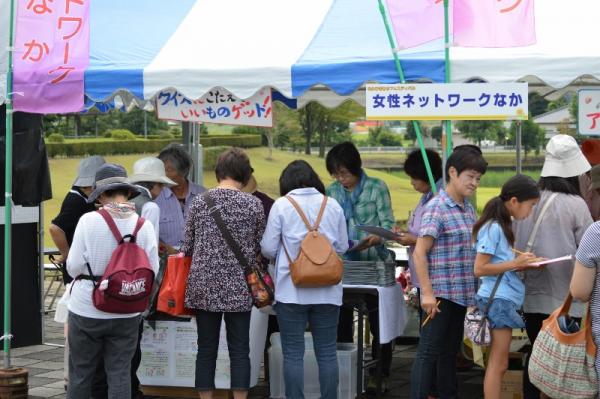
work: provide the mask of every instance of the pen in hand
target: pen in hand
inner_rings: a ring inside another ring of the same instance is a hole
[[[421,325],[421,329],[422,328],[428,323],[431,318],[431,314],[428,314],[428,315]],[[436,302],[436,307],[440,307],[438,306],[442,303],[441,302],[439,299],[437,303]]]

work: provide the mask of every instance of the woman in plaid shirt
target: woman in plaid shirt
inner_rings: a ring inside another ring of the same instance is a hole
[[[477,280],[472,272],[476,253],[472,241],[472,229],[476,219],[475,210],[467,199],[474,194],[487,167],[487,163],[478,152],[470,149],[454,150],[446,162],[447,187],[428,203],[422,217],[421,227],[413,255],[418,279],[421,285],[421,307],[428,317],[421,330],[420,340],[411,375],[411,399],[426,399],[433,384],[434,374],[439,397],[444,398],[457,398],[456,358],[463,336],[463,322],[467,306],[474,306]]]
[[[391,199],[388,187],[382,180],[367,176],[362,167],[362,162],[357,148],[350,142],[344,142],[333,147],[327,154],[326,163],[328,172],[337,180],[327,188],[327,195],[337,200],[342,207],[346,221],[350,247],[344,256],[345,260],[364,261],[391,260],[391,256],[384,244],[384,240],[378,236],[356,229],[356,225],[365,225],[378,226],[392,231],[395,224],[391,203]],[[367,298],[367,305],[369,309],[370,329],[373,336],[372,347],[372,355],[373,359],[380,358],[377,349],[379,345],[379,322],[377,309],[378,305],[377,297],[373,296]],[[340,321],[338,331],[338,342],[352,342],[352,328],[353,316],[352,309],[342,308],[340,312]],[[386,343],[381,346],[382,371],[384,378],[382,382],[382,391],[386,391],[392,357],[391,343]],[[376,390],[375,369],[371,368],[370,373],[371,377],[367,386],[368,391]]]

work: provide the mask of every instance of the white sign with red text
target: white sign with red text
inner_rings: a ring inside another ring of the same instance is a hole
[[[221,87],[215,87],[197,100],[188,99],[181,93],[174,89],[164,90],[159,93],[156,98],[156,106],[158,118],[162,119],[189,122],[206,122],[222,124],[256,126],[265,127],[272,127],[273,123],[272,94],[269,88],[261,89],[248,99],[243,100],[236,97],[229,91]]]
[[[595,136],[600,136],[600,89],[581,89],[578,93],[578,133],[582,135]]]

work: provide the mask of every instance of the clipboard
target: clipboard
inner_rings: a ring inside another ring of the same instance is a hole
[[[355,228],[384,238],[388,240],[395,240],[399,238],[399,234],[381,227],[376,226],[360,225],[356,225]]]
[[[549,264],[568,260],[572,260],[574,259],[573,255],[567,255],[560,257],[556,258],[543,260],[538,262],[534,262],[530,265],[537,266],[543,266]]]

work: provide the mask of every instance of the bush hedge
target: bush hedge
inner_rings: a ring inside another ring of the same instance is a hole
[[[203,169],[206,171],[214,171],[216,167],[216,163],[219,155],[229,147],[225,146],[217,146],[215,147],[205,147],[203,153]]]
[[[146,153],[157,153],[170,143],[175,142],[181,142],[181,139],[157,139],[149,140],[138,139],[134,140],[88,141],[66,143],[56,143],[46,142],[47,152],[49,157],[63,156],[70,157],[76,156],[99,155],[133,154]],[[219,146],[226,147],[234,146],[246,148],[261,146],[261,137],[245,135],[242,136],[230,135],[217,137],[207,136],[202,136],[200,139],[201,144],[205,147],[205,154],[208,147],[215,147]]]
[[[126,129],[115,129],[108,132],[110,132],[110,136],[112,139],[119,140],[134,140],[138,137],[132,132]]]
[[[257,135],[252,136],[250,135],[225,135],[221,136],[201,136],[200,139],[201,144],[206,147],[225,146],[230,146],[246,148],[257,147],[261,147],[261,136]]]
[[[46,139],[48,142],[53,143],[63,143],[65,142],[65,138],[62,134],[58,133],[51,133]]]

